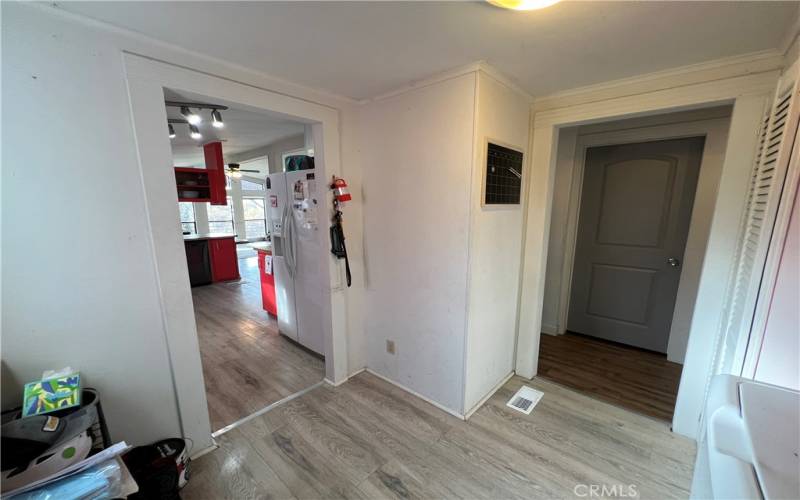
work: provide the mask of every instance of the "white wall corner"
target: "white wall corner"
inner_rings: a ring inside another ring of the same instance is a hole
[[[534,103],[534,96],[527,91],[512,78],[506,75],[486,61],[480,61],[476,63],[478,70],[483,72],[522,96],[530,103]]]

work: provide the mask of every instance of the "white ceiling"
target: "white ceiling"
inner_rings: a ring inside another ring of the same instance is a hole
[[[778,47],[798,16],[798,2],[564,2],[542,10],[523,12],[501,10],[480,1],[466,2],[62,2],[59,7],[143,33],[151,37],[322,90],[357,99],[373,97],[434,74],[483,59],[522,85],[529,93],[537,95],[719,58]]]
[[[200,141],[189,137],[188,124],[173,124],[177,136],[171,140],[174,166],[205,166],[202,144],[218,140],[222,141],[225,161],[229,161],[230,156],[259,148],[288,137],[305,133],[303,124],[267,114],[232,108],[221,112],[225,126],[219,129],[211,127],[210,110],[199,111],[204,120],[198,127],[203,137]],[[183,92],[181,93],[165,89],[165,96],[167,100],[227,104],[214,99]],[[167,118],[182,119],[179,108],[167,107]]]

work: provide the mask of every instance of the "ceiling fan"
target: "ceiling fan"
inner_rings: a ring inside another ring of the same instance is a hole
[[[229,163],[225,170],[226,175],[237,179],[242,177],[242,172],[260,173],[260,171],[258,170],[244,169],[240,169],[240,164],[236,163]]]

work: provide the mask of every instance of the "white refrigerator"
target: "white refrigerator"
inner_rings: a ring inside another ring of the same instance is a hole
[[[323,211],[320,205],[325,199],[324,184],[315,178],[315,169],[269,174],[267,185],[267,218],[272,240],[273,264],[279,329],[280,333],[317,353],[324,355],[323,320],[323,303],[325,278],[320,261],[322,253],[320,231],[328,229],[318,218]]]

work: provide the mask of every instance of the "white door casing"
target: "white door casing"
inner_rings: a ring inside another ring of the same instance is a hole
[[[562,333],[566,331],[580,203],[586,151],[591,147],[625,144],[700,136],[705,137],[705,144],[684,258],[675,308],[671,324],[667,354],[668,360],[683,364],[687,345],[690,326],[714,210],[714,199],[717,194],[728,136],[730,121],[729,117],[705,119],[590,134],[577,136],[574,152],[569,154],[573,163],[569,193],[569,198],[563,240],[563,259],[558,280],[557,321],[553,333]]]
[[[182,435],[193,440],[196,449],[201,450],[211,446],[211,434],[193,308],[178,221],[174,215],[177,198],[174,188],[170,147],[166,132],[166,112],[163,104],[165,87],[213,97],[227,103],[280,114],[290,119],[311,124],[317,167],[322,178],[341,174],[340,162],[339,113],[336,109],[295,97],[128,53],[124,53],[127,83],[150,231],[150,245],[154,254],[164,328]],[[326,299],[323,307],[326,368],[326,379],[335,384],[347,379],[346,303],[341,282],[342,267],[327,251],[327,232],[320,232],[319,260],[327,271],[329,279],[324,291]],[[331,207],[331,195],[327,192],[322,206]]]
[[[537,370],[547,246],[553,190],[556,146],[560,127],[732,103],[733,111],[720,188],[715,204],[714,219],[706,253],[715,255],[715,259],[705,259],[696,305],[702,314],[694,313],[689,350],[695,351],[695,356],[688,356],[684,366],[684,379],[695,383],[695,388],[679,394],[673,426],[676,432],[693,437],[697,433],[705,392],[703,385],[712,358],[713,334],[695,335],[698,331],[714,331],[700,327],[704,323],[718,324],[720,305],[720,283],[725,283],[735,250],[735,243],[727,232],[731,225],[737,226],[742,210],[746,180],[741,175],[756,149],[755,130],[767,99],[778,77],[777,70],[663,88],[648,82],[656,90],[611,98],[601,98],[578,104],[555,107],[534,114],[532,140],[532,166],[526,201],[525,246],[517,349],[516,370],[522,376],[533,377]],[[597,95],[608,96],[607,89],[600,89]]]

